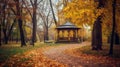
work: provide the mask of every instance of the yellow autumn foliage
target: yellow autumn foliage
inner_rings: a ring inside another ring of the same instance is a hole
[[[78,26],[82,26],[83,24],[87,24],[91,26],[92,27],[94,22],[98,16],[102,14],[103,15],[102,22],[103,22],[102,25],[103,30],[102,30],[104,35],[105,35],[109,36],[111,32],[112,24],[112,0],[106,0],[106,2],[105,7],[97,9],[97,7],[98,3],[96,2],[93,1],[95,0],[73,0],[67,4],[68,5],[64,7],[62,11],[64,13],[64,17],[66,21],[70,21],[74,23],[74,24]],[[116,22],[117,20],[116,25],[116,32],[119,33],[120,36],[120,12],[119,8],[120,8],[118,5],[120,4],[120,1],[117,1],[116,12]]]
[[[73,0],[72,2],[68,3],[68,5],[67,6],[63,8],[64,15],[66,19],[72,22],[78,26],[79,26],[85,23],[92,24],[93,24],[94,19],[95,20],[97,14],[97,17],[100,13],[100,12],[95,15],[94,13],[96,8],[95,5],[98,5],[92,0],[86,0],[88,1],[80,0]],[[98,10],[97,11],[98,13]]]

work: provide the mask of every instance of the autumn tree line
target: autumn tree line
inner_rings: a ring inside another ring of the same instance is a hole
[[[92,49],[95,50],[102,50],[102,36],[105,36],[110,37],[111,41],[110,53],[111,55],[113,50],[114,38],[114,37],[116,33],[119,37],[120,35],[120,1],[118,0],[57,0],[59,1],[55,4],[52,0],[0,0],[0,36],[1,40],[0,41],[0,45],[5,44],[7,44],[11,37],[16,37],[20,38],[21,44],[21,46],[26,46],[27,39],[27,35],[26,34],[29,30],[27,29],[26,31],[26,27],[29,27],[31,30],[30,38],[31,42],[30,44],[34,46],[34,44],[36,41],[36,34],[40,32],[38,31],[43,31],[43,35],[39,35],[45,40],[49,40],[48,31],[49,33],[49,28],[53,26],[55,27],[62,24],[66,21],[68,21],[72,22],[76,25],[82,27],[84,26],[82,25],[88,25],[91,27],[92,33]]]
[[[54,20],[56,25],[56,23],[57,23],[54,12],[53,8],[53,4],[51,0],[45,0],[47,1],[39,0],[0,0],[0,36],[1,40],[0,45],[4,44],[8,44],[8,43],[10,39],[11,38],[16,39],[13,37],[18,37],[18,41],[20,38],[21,44],[21,46],[26,46],[26,32],[31,31],[25,28],[27,27],[31,28],[32,35],[31,33],[30,36],[31,34],[30,38],[31,42],[30,44],[34,46],[34,44],[36,41],[36,36],[37,32],[41,31],[42,30],[38,27],[42,27],[44,30],[44,34],[47,34],[43,36],[46,38],[44,39],[48,39],[48,29],[53,23],[54,25]],[[42,21],[39,23],[37,22]]]

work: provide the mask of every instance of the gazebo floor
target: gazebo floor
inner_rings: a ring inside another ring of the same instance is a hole
[[[67,41],[63,40],[59,40],[59,41],[54,42],[57,43],[82,43],[79,41],[71,41],[65,40]]]

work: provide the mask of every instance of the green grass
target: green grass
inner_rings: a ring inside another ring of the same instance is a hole
[[[50,46],[57,46],[62,44],[47,43],[43,44],[45,43],[36,43],[34,47],[32,46],[28,45],[25,47],[20,47],[20,44],[11,44],[5,45],[0,47],[0,62],[3,62],[12,56],[16,54],[22,54],[27,51],[33,50],[39,48]]]
[[[76,48],[77,52],[82,52],[84,54],[94,55],[99,56],[108,56],[109,50],[109,45],[107,44],[105,44],[102,46],[103,50],[99,51],[91,50],[91,46],[89,45],[90,46],[85,46],[77,49]],[[114,45],[114,46],[113,50],[114,49],[113,54],[114,55],[110,57],[116,58],[120,58],[120,45]]]

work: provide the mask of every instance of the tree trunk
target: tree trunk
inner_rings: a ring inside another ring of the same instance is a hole
[[[33,30],[32,35],[32,44],[30,44],[34,46],[34,42],[36,41],[36,34],[37,26],[36,17],[36,13],[33,14],[33,20],[32,18],[33,22],[33,28],[32,32]]]
[[[44,21],[45,25],[44,28],[45,26],[44,33],[44,40],[49,40],[49,35],[48,31],[49,25],[48,26],[49,19],[48,19],[50,11],[49,12],[46,19],[46,24]]]
[[[97,8],[100,9],[98,8],[103,8],[105,6],[106,0],[97,0],[99,3]]]
[[[8,31],[8,33],[6,33],[6,29],[4,29],[4,36],[5,34],[4,38],[5,44],[8,44],[9,38],[12,32],[12,30],[15,24],[16,20],[17,19],[15,19],[10,28]]]
[[[4,44],[8,44],[8,40],[6,32],[6,31],[5,27],[3,30],[4,36]]]
[[[101,25],[102,21],[101,22],[102,15],[101,15],[99,16],[98,16],[94,24],[92,34],[92,50],[102,50],[102,29]],[[97,7],[97,9],[103,8],[105,4],[105,0],[94,0],[99,3]]]
[[[44,32],[45,30],[44,34],[44,38],[45,42],[47,40],[49,40],[48,33],[48,27],[45,27],[45,28]]]
[[[21,47],[26,46],[25,38],[22,26],[22,20],[20,19],[18,19],[18,22],[20,31],[21,43]]]
[[[2,44],[2,40],[1,42],[2,38],[1,35],[2,37],[1,32],[1,23],[0,26],[0,47]]]
[[[7,36],[5,36],[4,43],[7,44],[8,44],[8,40]]]
[[[53,1],[49,0],[51,9],[52,11],[54,21],[56,26],[57,26],[57,22],[55,16],[52,4],[52,2]]]
[[[3,19],[2,24],[3,22],[2,26],[3,24],[3,28],[2,28],[4,36],[4,43],[7,44],[8,44],[8,41],[7,36],[5,23],[6,21],[5,22],[6,18],[6,12],[5,14],[6,5],[4,5],[3,8]]]
[[[115,21],[116,17],[115,18],[116,13],[115,10],[116,12],[116,0],[114,0],[113,3],[112,8],[113,6],[113,25],[112,30],[111,39],[110,46],[109,55],[113,55],[113,49],[114,39],[115,31],[115,27],[116,19]]]
[[[92,34],[92,50],[102,50],[102,30],[101,23],[103,22],[100,21],[101,17],[98,17],[94,24]]]
[[[23,24],[23,22],[21,17],[23,17],[21,15],[22,11],[20,5],[19,0],[16,0],[17,4],[16,3],[17,12],[18,20],[18,24],[20,31],[21,44],[21,47],[26,46],[25,38],[23,30],[23,26],[22,28]]]
[[[120,44],[119,41],[119,37],[118,33],[115,33],[115,43],[116,45]]]
[[[34,45],[34,43],[35,43],[37,39],[36,38],[37,25],[36,13],[37,7],[37,1],[34,1],[33,10],[33,17],[32,18],[33,28],[32,32],[33,30],[32,35],[32,41],[31,45],[35,46]]]

